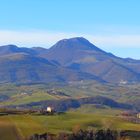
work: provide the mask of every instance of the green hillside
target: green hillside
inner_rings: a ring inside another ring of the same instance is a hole
[[[2,105],[16,105],[25,104],[33,102],[38,102],[39,101],[46,100],[55,99],[53,100],[57,99],[57,97],[50,95],[47,93],[43,93],[39,92],[41,93],[28,94],[22,95],[23,94],[18,94],[13,96],[8,100],[4,102],[0,103]]]
[[[111,108],[107,106],[99,105],[90,104],[86,104],[84,105],[83,105],[80,107],[76,109],[71,109],[70,111],[79,113],[92,114],[105,115],[103,114],[111,115],[115,116],[116,114],[116,116],[122,112],[124,110],[119,109]]]

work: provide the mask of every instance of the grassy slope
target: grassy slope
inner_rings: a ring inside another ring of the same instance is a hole
[[[90,114],[88,113],[92,114],[90,113],[94,114],[93,113],[95,114],[102,115],[106,114],[109,115],[114,115],[112,116],[120,114],[123,110],[112,108],[106,106],[100,105],[88,104],[84,104],[86,105],[83,105],[79,108],[75,109],[71,109],[72,112],[86,113]]]
[[[55,86],[55,90],[64,92],[65,94],[69,95],[74,98],[85,97],[90,96],[94,96],[99,95],[108,97],[121,102],[126,102],[135,101],[136,99],[140,99],[140,85],[122,85],[118,86],[114,85],[101,85],[92,81],[82,81],[80,82],[73,82],[68,85],[55,84],[55,83],[51,85],[47,84],[48,85],[43,84],[31,85],[24,85],[20,86],[10,85],[0,85],[0,95],[6,95],[10,96],[10,100],[6,101],[5,104],[19,104],[32,102],[36,101],[52,99],[55,99],[58,98],[47,94],[47,91],[50,89],[54,89]],[[30,95],[28,96],[20,96],[21,93],[27,93]]]
[[[135,99],[140,99],[140,84],[128,85],[114,85],[106,84],[108,85],[103,85],[96,83],[91,82],[93,81],[84,81],[80,83],[76,82],[62,88],[59,89],[61,90],[67,94],[73,96],[73,97],[86,96],[96,96],[98,95],[108,97],[120,102],[129,102],[137,100]]]
[[[0,104],[5,105],[11,105],[24,104],[32,102],[35,102],[43,100],[57,99],[57,97],[53,96],[43,92],[39,92],[39,93],[30,94],[24,95],[16,94],[18,95],[14,95],[10,98],[11,99],[4,102],[1,102]]]
[[[85,129],[90,128],[97,129],[104,128],[108,128],[122,130],[122,129],[133,130],[140,130],[140,125],[138,124],[133,124],[129,122],[122,120],[122,119],[112,115],[91,114],[85,114],[74,112],[69,112],[63,115],[47,116],[41,116],[21,115],[14,115],[10,116],[0,117],[1,122],[3,122],[3,125],[0,124],[0,127],[5,129],[0,129],[0,135],[4,133],[7,134],[9,134],[9,136],[15,134],[12,132],[12,128],[8,126],[16,126],[16,130],[19,132],[20,136],[28,136],[34,133],[39,133],[48,132],[57,133],[61,131],[66,131],[70,132],[71,131],[75,128],[81,128]],[[5,139],[3,140],[7,140],[9,139]],[[4,128],[3,126],[4,124]]]

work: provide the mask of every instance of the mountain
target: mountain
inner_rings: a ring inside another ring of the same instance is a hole
[[[46,53],[49,51],[47,49],[39,47],[25,48],[27,47],[18,47],[15,45],[9,44],[11,45],[8,45],[0,46],[0,56],[11,54],[20,53],[26,53],[32,55],[38,55],[41,54]]]
[[[58,82],[65,82],[85,80],[93,80],[98,82],[103,83],[107,82],[117,84],[136,83],[140,82],[140,61],[128,58],[121,58],[114,55],[106,52],[97,47],[84,38],[82,37],[74,37],[76,38],[64,39],[59,41],[49,49],[38,47],[29,48],[23,47],[18,47],[14,45],[6,45],[0,47],[0,83],[35,83]]]
[[[59,41],[53,46],[49,49],[47,54],[44,56],[49,60],[53,60],[57,61],[63,66],[67,67],[71,69],[75,69],[84,72],[89,73],[95,75],[99,77],[105,81],[112,83],[132,83],[139,82],[140,80],[140,61],[132,59],[125,59],[117,57],[114,55],[110,53],[108,53],[100,49],[91,43],[87,40],[81,37],[75,37],[77,38],[65,39]],[[44,57],[43,54],[42,57]]]
[[[99,77],[97,80],[96,76],[94,76],[90,74],[82,72],[80,72],[56,65],[52,60],[52,62],[40,57],[35,56],[27,54],[28,53],[15,53],[11,54],[0,56],[0,83],[40,83],[59,82],[78,81],[87,79],[88,80],[92,79],[93,80],[96,78],[97,81],[101,79]]]
[[[0,56],[11,54],[18,53],[22,53],[35,54],[35,51],[28,48],[20,48],[15,45],[3,45],[5,46],[0,46]]]
[[[59,41],[49,49],[47,55],[46,53],[46,57],[50,60],[56,60],[61,64],[66,66],[67,65],[73,63],[81,63],[87,61],[94,61],[94,57],[96,57],[96,55],[102,55],[106,54],[106,53],[92,44],[87,40],[81,37],[76,37],[78,38],[64,39]],[[83,58],[87,57],[87,60]],[[100,57],[99,59],[101,59]]]

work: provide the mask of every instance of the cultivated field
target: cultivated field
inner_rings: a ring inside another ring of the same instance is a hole
[[[63,131],[67,132],[71,132],[76,129],[82,128],[83,129],[92,129],[94,130],[103,128],[104,129],[111,128],[109,129],[122,130],[135,130],[140,131],[140,126],[139,124],[135,124],[125,121],[120,118],[116,116],[111,115],[91,114],[84,114],[77,112],[67,112],[67,113],[59,115],[50,116],[46,116],[40,115],[41,116],[29,115],[13,115],[1,116],[0,119],[0,138],[3,140],[16,140],[27,137],[35,133],[40,133],[49,132],[57,134],[58,133]]]

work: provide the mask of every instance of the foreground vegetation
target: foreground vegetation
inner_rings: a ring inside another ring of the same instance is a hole
[[[59,133],[58,135],[47,133],[39,134],[35,134],[26,139],[27,140],[139,140],[140,136],[140,131],[135,131],[129,130],[129,131],[127,130],[123,131],[109,130],[111,129],[103,130],[104,129],[94,131],[92,130],[84,130],[80,129],[78,130],[77,130],[71,133],[65,133],[67,132]]]
[[[4,140],[16,140],[19,138],[23,138],[27,137],[36,133],[40,134],[42,133],[49,132],[55,134],[57,134],[61,132],[65,132],[70,133],[75,130],[77,129],[81,129],[85,130],[90,129],[94,130],[105,129],[109,128],[115,130],[135,130],[140,131],[140,126],[139,124],[135,124],[125,121],[120,118],[116,116],[111,115],[91,114],[84,114],[77,112],[67,112],[67,113],[59,115],[50,116],[36,115],[14,115],[0,116],[0,137]]]

